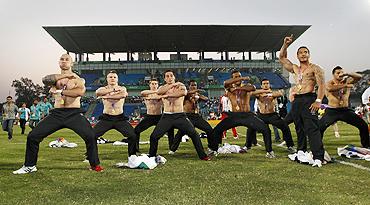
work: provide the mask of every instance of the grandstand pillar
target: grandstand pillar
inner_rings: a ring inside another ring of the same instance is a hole
[[[225,51],[225,60],[228,61],[229,59],[229,52],[227,51]]]
[[[245,58],[245,52],[243,50],[242,55],[242,59],[244,62]]]
[[[224,58],[223,52],[220,52],[221,56],[221,59],[223,62]]]
[[[274,51],[270,54],[272,54],[272,60],[278,59],[277,58],[276,51]]]
[[[108,54],[108,59],[109,63],[111,61],[111,57],[109,52]]]
[[[130,57],[129,59],[130,55],[128,51],[127,54],[127,59],[126,57],[127,61],[130,61]]]
[[[90,61],[89,60],[89,56],[87,52],[86,57],[86,62]]]
[[[103,61],[106,61],[106,53],[103,53]]]
[[[202,56],[202,60],[204,60],[205,56],[204,58],[204,51],[201,52]]]
[[[154,51],[154,61],[158,61],[158,55],[157,57],[158,52],[156,51]]]
[[[249,50],[248,54],[248,58],[249,56],[248,60],[252,60],[252,54]]]
[[[78,54],[75,54],[75,62],[78,62],[78,57],[77,59]]]
[[[179,51],[177,51],[177,60],[181,60],[181,56],[180,58],[181,55],[181,52]]]

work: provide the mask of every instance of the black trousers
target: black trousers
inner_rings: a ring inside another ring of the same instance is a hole
[[[212,142],[214,138],[213,135],[213,130],[209,123],[200,116],[199,114],[195,113],[186,113],[187,118],[188,118],[195,128],[197,128],[205,132],[207,136],[208,146],[209,148],[212,144]],[[173,144],[170,148],[171,151],[175,151],[177,150],[179,146],[183,135],[186,135],[181,131],[179,130],[176,134],[174,138]]]
[[[362,147],[369,148],[370,146],[369,141],[369,132],[367,123],[362,119],[352,110],[348,108],[327,108],[323,116],[319,121],[321,134],[323,135],[325,131],[329,126],[338,121],[342,121],[354,126],[359,130],[360,134],[361,143]]]
[[[128,152],[129,156],[137,154],[136,153],[136,136],[133,128],[129,122],[128,122],[126,117],[123,114],[119,115],[112,115],[104,114],[99,117],[100,121],[95,125],[93,129],[95,133],[95,137],[96,139],[101,136],[105,134],[108,130],[114,129],[121,133],[124,136],[128,138]]]
[[[201,159],[207,156],[204,151],[203,148],[199,135],[196,131],[194,127],[187,117],[185,113],[176,113],[174,114],[163,114],[160,120],[150,136],[150,144],[149,157],[156,156],[158,147],[158,142],[161,137],[169,130],[173,128],[176,128],[191,138],[198,155],[200,159]]]
[[[270,124],[276,127],[281,130],[283,134],[283,138],[286,142],[287,147],[293,147],[294,145],[289,127],[286,123],[277,113],[265,114],[258,113],[257,116],[259,118],[266,124]],[[247,130],[246,145],[247,147],[251,147],[253,140],[251,139],[256,139],[256,130],[252,128],[248,128]]]
[[[21,130],[21,134],[24,134],[25,130],[25,125],[27,121],[25,120],[27,119],[20,119],[19,122],[20,122],[20,126],[22,131]]]
[[[245,126],[249,128],[251,128],[260,132],[263,134],[263,138],[265,143],[265,148],[267,152],[273,151],[272,150],[271,131],[267,125],[253,113],[251,112],[229,112],[228,117],[224,119],[215,127],[213,131],[215,139],[214,141],[215,141],[214,147],[210,148],[213,150],[217,150],[218,148],[218,144],[222,144],[222,135],[223,131],[227,130],[233,127],[241,126]]]
[[[40,120],[34,120],[30,119],[29,124],[30,128],[33,129],[36,127]]]
[[[49,115],[41,121],[38,124],[28,135],[27,140],[25,162],[24,166],[32,166],[37,164],[38,153],[39,149],[39,145],[42,140],[49,135],[63,128],[68,128],[72,130],[82,138],[85,142],[89,161],[91,166],[95,166],[100,164],[98,156],[98,151],[97,144],[92,127],[85,117],[81,114],[82,110],[78,108],[56,108],[51,110]]]
[[[150,115],[146,114],[144,117],[134,129],[136,136],[137,139],[136,146],[137,151],[139,151],[139,145],[141,131],[142,132],[146,130],[150,127],[158,124],[162,116],[163,115]],[[173,128],[169,130],[168,130],[167,134],[169,142],[169,149],[170,149],[173,143],[174,137],[174,130]]]
[[[297,139],[300,139],[301,141],[298,146],[297,149],[300,150],[307,150],[307,136],[305,135],[303,127],[298,127],[294,126],[296,131]],[[292,112],[289,112],[285,117],[284,119],[283,119],[288,126],[292,123],[293,123],[293,119]]]
[[[295,126],[299,128],[303,128],[305,134],[307,134],[309,140],[310,148],[313,154],[313,159],[317,159],[322,160],[324,159],[324,149],[318,122],[318,118],[317,113],[311,113],[311,110],[309,108],[313,102],[315,102],[316,97],[316,93],[306,93],[308,94],[295,95],[295,99],[292,104],[292,111],[291,109],[292,116]],[[306,147],[303,145],[306,141],[306,136],[297,133],[298,137],[298,150],[306,151]]]

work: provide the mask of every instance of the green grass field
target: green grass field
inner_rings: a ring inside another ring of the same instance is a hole
[[[41,143],[38,164],[38,172],[26,175],[13,175],[12,171],[21,167],[24,159],[26,136],[20,134],[19,126],[14,127],[14,139],[8,142],[6,132],[1,131],[0,138],[0,204],[370,204],[370,172],[337,163],[328,164],[321,168],[317,168],[292,162],[288,159],[285,148],[274,146],[274,150],[277,155],[278,159],[266,159],[264,147],[255,147],[249,152],[245,154],[238,154],[220,155],[209,161],[199,161],[191,142],[181,144],[178,152],[174,155],[168,155],[168,141],[165,137],[160,140],[159,154],[167,158],[167,163],[153,170],[141,170],[119,169],[114,166],[117,162],[127,161],[127,147],[108,144],[99,145],[99,154],[102,165],[106,170],[100,174],[88,170],[88,164],[82,162],[85,150],[83,141],[70,130],[61,130],[48,137]],[[343,123],[339,124],[341,138],[335,138],[331,127],[326,131],[325,146],[330,155],[338,158],[336,152],[336,148],[351,143],[360,146],[358,131]],[[64,148],[56,149],[48,147],[48,143],[59,137],[64,137],[70,142],[78,143],[78,148],[68,149]],[[117,131],[110,131],[104,137],[110,140],[119,140],[123,137]],[[233,144],[244,145],[245,136],[237,140],[232,139],[231,132],[225,141]],[[351,162],[370,168],[370,162],[344,159],[339,159]],[[142,136],[142,140],[146,140],[153,129],[148,129]],[[149,145],[141,145],[141,150],[148,153]],[[245,134],[245,128],[238,128],[239,134]],[[292,132],[294,139],[296,139],[295,132]],[[206,147],[206,140],[202,143]]]

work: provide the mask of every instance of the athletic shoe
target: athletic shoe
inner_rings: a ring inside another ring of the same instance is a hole
[[[13,174],[26,174],[34,172],[38,171],[37,170],[36,166],[24,166],[24,164],[21,168],[15,171],[13,171]]]
[[[207,156],[218,156],[219,153],[218,152],[213,150],[209,148],[208,147]]]
[[[326,150],[324,153],[324,162],[332,162],[332,160],[330,156]],[[327,163],[322,163],[325,164]]]
[[[282,147],[286,145],[286,142],[284,140],[283,142],[277,145],[277,146]]]
[[[267,158],[276,158],[276,157],[273,151],[269,152],[267,152],[266,155]]]
[[[263,146],[258,143],[257,143],[255,144],[253,145],[255,146],[260,147]]]
[[[322,167],[322,163],[321,160],[317,159],[315,159],[313,165],[312,163],[312,167],[320,167],[318,168]]]
[[[175,152],[170,150],[168,153],[170,155],[174,155],[175,153]]]
[[[104,168],[99,165],[95,165],[97,166],[91,166],[90,169],[92,171],[100,172],[104,171]]]
[[[239,153],[247,153],[248,151],[248,147],[244,146],[240,149]]]
[[[287,150],[289,154],[293,154],[297,152],[297,150],[293,147],[288,147]]]
[[[211,157],[207,156],[204,156],[206,157],[201,158],[201,160],[206,161],[211,161]]]

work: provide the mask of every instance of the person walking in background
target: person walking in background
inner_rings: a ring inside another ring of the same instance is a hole
[[[23,135],[25,131],[25,126],[27,121],[28,121],[30,114],[30,109],[26,107],[26,103],[22,103],[21,106],[21,108],[19,108],[19,118],[21,130],[21,134]]]
[[[12,137],[13,131],[13,126],[15,119],[16,115],[18,112],[18,108],[13,101],[12,97],[10,96],[9,95],[6,99],[6,103],[3,106],[3,119],[2,126],[3,130],[7,132],[8,134],[8,140],[11,140],[13,136]]]

